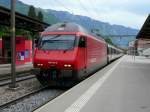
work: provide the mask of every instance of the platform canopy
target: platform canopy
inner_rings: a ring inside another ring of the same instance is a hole
[[[34,32],[38,32],[43,31],[46,27],[50,26],[50,24],[43,22],[40,21],[27,16],[19,13],[17,11],[16,13],[16,28],[23,29]],[[10,18],[11,12],[10,14],[10,9],[5,8],[0,6],[0,25],[10,26],[10,20],[11,22]]]
[[[141,29],[136,38],[138,39],[142,38],[143,39],[150,39],[150,13],[146,20]]]

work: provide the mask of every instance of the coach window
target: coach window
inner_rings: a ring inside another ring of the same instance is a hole
[[[111,47],[111,54],[113,54],[113,49]]]
[[[79,47],[86,47],[86,37],[82,36],[81,36],[79,40]]]
[[[111,54],[111,49],[112,48],[108,47],[108,54]]]
[[[115,54],[113,47],[112,49],[112,54]]]

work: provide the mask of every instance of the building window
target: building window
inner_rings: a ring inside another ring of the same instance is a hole
[[[25,58],[29,58],[29,50],[25,50]]]

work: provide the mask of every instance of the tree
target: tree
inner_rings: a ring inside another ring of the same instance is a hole
[[[37,19],[41,21],[43,21],[43,14],[40,10],[38,13]]]
[[[31,5],[29,8],[28,15],[29,16],[35,19],[36,19],[36,14],[34,6]]]
[[[112,45],[114,45],[114,44],[111,39],[112,38],[107,37],[106,39],[105,37],[105,41],[108,43]]]

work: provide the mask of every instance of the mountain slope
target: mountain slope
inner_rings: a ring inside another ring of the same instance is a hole
[[[70,14],[69,12],[61,11],[57,11],[49,9],[47,11],[50,13],[54,14],[56,17],[57,18],[62,21],[70,21],[75,22],[82,25],[83,26],[89,29],[89,30],[92,29],[99,29],[102,34],[105,35],[110,35],[108,34],[115,35],[126,35],[131,34],[129,35],[133,34],[131,35],[137,34],[138,30],[136,29],[134,29],[127,27],[119,25],[111,25],[108,23],[103,22],[89,18],[89,17],[77,15]]]
[[[90,32],[92,28],[93,29],[98,29],[100,34],[103,35],[137,35],[137,34],[139,30],[135,29],[134,29],[120,25],[111,25],[108,23],[103,22],[89,18],[89,17],[77,15],[74,15],[68,12],[62,11],[57,11],[49,9],[48,8],[47,12],[51,13],[57,17],[55,18],[57,18],[62,21],[66,21],[75,22],[83,26],[89,30]],[[119,46],[126,47],[127,47],[129,42],[134,40],[135,38],[135,36],[131,37],[110,37],[113,43]]]
[[[89,18],[89,17],[77,15],[74,15],[68,12],[62,11],[57,11],[49,9],[45,10],[40,8],[36,8],[36,12],[37,11],[41,10],[43,12],[44,16],[44,21],[49,23],[52,24],[57,23],[55,22],[66,21],[75,22],[81,25],[86,28],[90,31],[93,29],[98,29],[98,30],[101,35],[136,35],[138,32],[138,30],[123,26],[119,25],[112,25],[108,23],[103,22]],[[135,39],[135,36],[133,37],[126,37],[120,38],[110,37],[114,44],[124,47],[127,47],[129,42]],[[16,11],[24,14],[27,15],[29,9],[29,5],[25,4],[22,2],[18,0],[16,0]],[[10,8],[10,0],[0,0],[0,5],[5,7]]]

